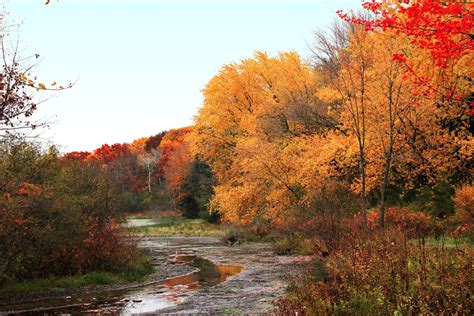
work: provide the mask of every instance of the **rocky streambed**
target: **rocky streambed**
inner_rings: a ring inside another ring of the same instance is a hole
[[[247,243],[230,246],[216,238],[206,237],[144,237],[139,240],[139,245],[150,250],[156,271],[148,280],[139,283],[75,290],[58,294],[50,293],[12,298],[0,298],[0,314],[114,314],[118,315],[145,314],[250,314],[272,312],[272,302],[283,294],[288,276],[293,273],[298,273],[310,259],[308,257],[288,256],[275,256],[270,245],[265,243]]]

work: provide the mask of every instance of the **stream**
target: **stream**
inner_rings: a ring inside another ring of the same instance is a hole
[[[146,281],[132,284],[105,286],[86,290],[82,289],[60,293],[47,293],[42,296],[29,296],[12,299],[0,299],[0,315],[79,315],[106,314],[110,315],[167,314],[235,313],[240,314],[271,312],[273,308],[272,301],[283,295],[289,275],[299,273],[308,261],[309,257],[295,256],[275,256],[269,244],[263,243],[248,243],[231,246],[225,244],[217,238],[205,237],[142,237],[139,241],[139,246],[147,249],[151,252],[155,273]]]
[[[8,315],[57,314],[93,314],[97,313],[104,314],[127,315],[157,312],[161,309],[179,304],[179,297],[189,291],[216,285],[224,281],[229,277],[240,273],[243,267],[230,265],[216,265],[210,261],[200,257],[189,255],[178,256],[172,259],[174,264],[185,264],[198,269],[193,272],[141,287],[128,289],[114,290],[96,293],[85,293],[74,297],[70,296],[9,305],[0,308],[5,311],[0,313]]]

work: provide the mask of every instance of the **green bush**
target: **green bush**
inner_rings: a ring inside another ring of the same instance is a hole
[[[278,237],[272,242],[274,252],[279,255],[287,255],[291,254],[308,255],[314,253],[310,240],[306,238],[303,234],[299,233],[290,234]]]
[[[35,144],[23,142],[0,144],[0,242],[0,282],[15,281],[52,275],[59,276],[80,274],[85,272],[98,270],[114,272],[120,272],[134,262],[139,255],[136,250],[127,243],[122,230],[115,219],[119,214],[117,194],[120,190],[108,178],[103,166],[94,161],[79,161],[60,158],[56,149],[52,147],[45,150]]]
[[[120,210],[128,212],[134,212],[146,209],[146,199],[149,194],[147,192],[139,194],[134,192],[124,191],[119,197],[119,206]]]
[[[427,212],[439,218],[445,218],[453,214],[454,214],[454,202],[452,198],[454,194],[454,187],[444,182],[437,182],[435,185],[428,187],[423,188],[417,196],[415,201],[412,205],[414,209]]]
[[[194,196],[186,194],[181,197],[178,202],[178,208],[181,212],[183,216],[183,217],[191,219],[198,218],[199,218],[199,206]]]

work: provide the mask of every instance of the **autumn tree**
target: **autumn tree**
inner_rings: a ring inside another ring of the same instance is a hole
[[[447,67],[452,59],[458,60],[472,53],[474,46],[472,39],[472,30],[474,26],[474,19],[472,15],[472,3],[468,1],[412,0],[394,1],[386,1],[372,0],[363,2],[361,6],[374,15],[369,19],[360,17],[340,11],[337,12],[341,18],[352,23],[364,25],[366,30],[371,31],[379,29],[385,30],[389,29],[399,35],[407,35],[412,45],[429,51],[433,60],[438,66]],[[404,56],[403,51],[394,52],[394,58],[405,60],[408,56]]]
[[[376,47],[373,51],[373,64],[370,69],[367,90],[371,100],[367,113],[367,119],[369,144],[367,152],[368,162],[368,178],[371,183],[369,188],[379,188],[379,225],[383,228],[385,224],[385,213],[386,193],[391,181],[394,160],[402,159],[399,144],[401,137],[397,131],[401,126],[401,122],[407,114],[410,107],[417,103],[418,97],[412,91],[410,83],[406,80],[404,67],[399,63],[392,60],[392,54],[406,46],[406,39],[391,32],[369,34]]]
[[[151,151],[153,149],[158,149],[164,136],[165,136],[167,132],[165,131],[163,131],[159,133],[158,134],[148,137],[144,145],[144,149],[147,151]]]
[[[190,172],[191,164],[193,159],[189,149],[189,145],[186,140],[187,135],[192,131],[191,126],[178,129],[170,129],[161,140],[159,145],[161,156],[157,166],[162,170],[162,178],[166,180],[166,185],[171,193],[174,207],[182,210],[184,214],[197,212],[197,204],[193,196],[188,191],[184,190],[183,184]],[[193,210],[189,212],[183,211],[184,209]],[[183,204],[183,200],[188,202]],[[192,217],[197,217],[193,215]]]
[[[457,87],[464,85],[472,85],[473,54],[474,44],[472,30],[474,26],[474,19],[472,13],[472,3],[468,1],[410,0],[397,1],[380,1],[374,0],[363,2],[362,6],[371,14],[371,18],[362,18],[354,14],[338,11],[339,16],[343,19],[352,23],[364,26],[367,31],[381,31],[389,30],[400,36],[408,38],[411,45],[421,51],[426,52],[423,64],[435,71],[427,74],[426,69],[417,69],[418,55],[405,50],[393,51],[393,59],[403,64],[406,70],[410,75],[412,82],[418,86],[421,93],[433,97],[447,99],[456,103],[462,102],[468,114],[473,114],[472,90],[463,91]]]
[[[193,153],[211,166],[216,179],[215,194],[211,204],[213,208],[222,212],[224,219],[243,224],[255,222],[265,223],[282,223],[292,205],[304,195],[305,190],[299,182],[297,170],[301,167],[303,152],[310,148],[312,135],[321,134],[336,127],[334,120],[327,115],[327,107],[316,94],[320,83],[317,75],[311,67],[303,62],[296,53],[282,53],[275,57],[269,57],[266,53],[256,52],[255,57],[222,67],[221,71],[210,81],[204,90],[205,100],[197,118],[191,138],[193,146]]]
[[[131,143],[130,146],[131,153],[135,155],[138,159],[138,163],[145,167],[147,172],[147,185],[149,194],[153,193],[152,192],[152,177],[155,170],[157,164],[160,159],[161,154],[159,150],[150,146],[147,151],[147,146],[150,142],[150,138],[145,137],[136,140]]]
[[[369,72],[374,63],[372,52],[376,47],[364,29],[345,24],[334,23],[331,35],[320,32],[316,32],[316,43],[314,51],[317,59],[330,83],[330,87],[340,103],[340,110],[339,119],[347,132],[354,135],[358,146],[359,182],[357,186],[360,196],[360,211],[363,225],[366,225],[367,191],[366,175],[367,162],[366,152],[367,132],[368,128],[367,121],[367,111],[370,101],[367,89],[369,78]]]
[[[466,57],[456,62],[451,62],[452,67],[448,69],[442,68],[434,62],[430,62],[430,52],[412,44],[408,35],[389,29],[378,28],[374,29],[360,27],[361,21],[372,21],[352,14],[352,17],[342,16],[351,23],[337,21],[330,34],[320,32],[316,34],[315,54],[317,58],[317,67],[324,73],[329,86],[324,98],[336,100],[341,103],[334,108],[334,113],[340,123],[340,131],[348,131],[345,136],[355,138],[358,144],[360,182],[353,183],[362,195],[373,194],[376,188],[379,192],[379,216],[380,226],[384,226],[384,212],[387,187],[397,181],[401,184],[405,192],[424,185],[432,185],[437,181],[443,181],[453,175],[449,168],[443,168],[437,159],[443,157],[457,158],[443,164],[454,170],[461,168],[470,173],[466,163],[466,144],[471,142],[468,131],[470,124],[465,109],[468,102],[469,89],[468,80],[471,71],[466,65]],[[346,163],[342,168],[347,173],[350,165],[351,141],[345,151]],[[410,57],[410,66],[394,57],[401,51]],[[422,75],[430,80],[419,81],[413,77]],[[439,91],[448,91],[452,94],[442,96]],[[353,56],[364,57],[358,62]],[[417,164],[406,165],[411,160]],[[455,155],[453,150],[457,150],[461,154]],[[393,173],[398,176],[392,179]],[[436,147],[436,143],[444,144]],[[413,155],[416,147],[417,154]],[[420,138],[425,134],[427,138]]]
[[[4,44],[4,40],[2,35],[1,43],[3,66],[0,75],[0,136],[4,137],[10,135],[25,135],[29,132],[38,128],[46,126],[47,122],[36,121],[31,119],[32,115],[36,111],[39,101],[35,99],[36,88],[36,83],[33,79],[28,79],[26,74],[32,71],[34,65],[27,66],[20,64],[18,52],[9,53]],[[39,88],[46,88],[42,83]]]
[[[4,24],[5,14],[0,11],[0,46],[2,65],[0,72],[0,138],[12,136],[37,136],[31,133],[39,128],[47,126],[50,122],[44,120],[34,119],[33,116],[38,106],[46,100],[39,97],[37,92],[48,91],[58,91],[70,88],[74,85],[70,83],[66,86],[61,86],[54,82],[48,85],[39,81],[33,73],[38,63],[39,54],[29,57],[21,56],[20,46],[18,40],[12,39],[13,32],[6,33]],[[15,43],[13,46],[8,43]]]

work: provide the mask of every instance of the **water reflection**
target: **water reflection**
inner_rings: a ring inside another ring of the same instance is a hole
[[[185,263],[200,269],[199,271],[183,276],[167,280],[163,283],[167,286],[172,287],[179,285],[185,285],[189,289],[193,289],[201,287],[216,285],[226,280],[230,276],[235,275],[241,272],[242,267],[229,265],[216,265],[210,261],[200,257],[192,256],[178,256],[176,259],[177,262]]]
[[[4,306],[0,306],[0,315],[7,314],[41,315],[50,314],[101,314],[126,315],[148,313],[179,304],[183,294],[196,289],[213,286],[225,281],[228,277],[241,273],[242,267],[230,265],[217,265],[206,259],[200,257],[184,255],[186,256],[178,256],[173,260],[177,263],[188,264],[200,270],[184,276],[170,279],[144,287],[128,290],[112,291],[94,294],[84,294],[67,301],[63,298],[51,299],[42,301]]]

